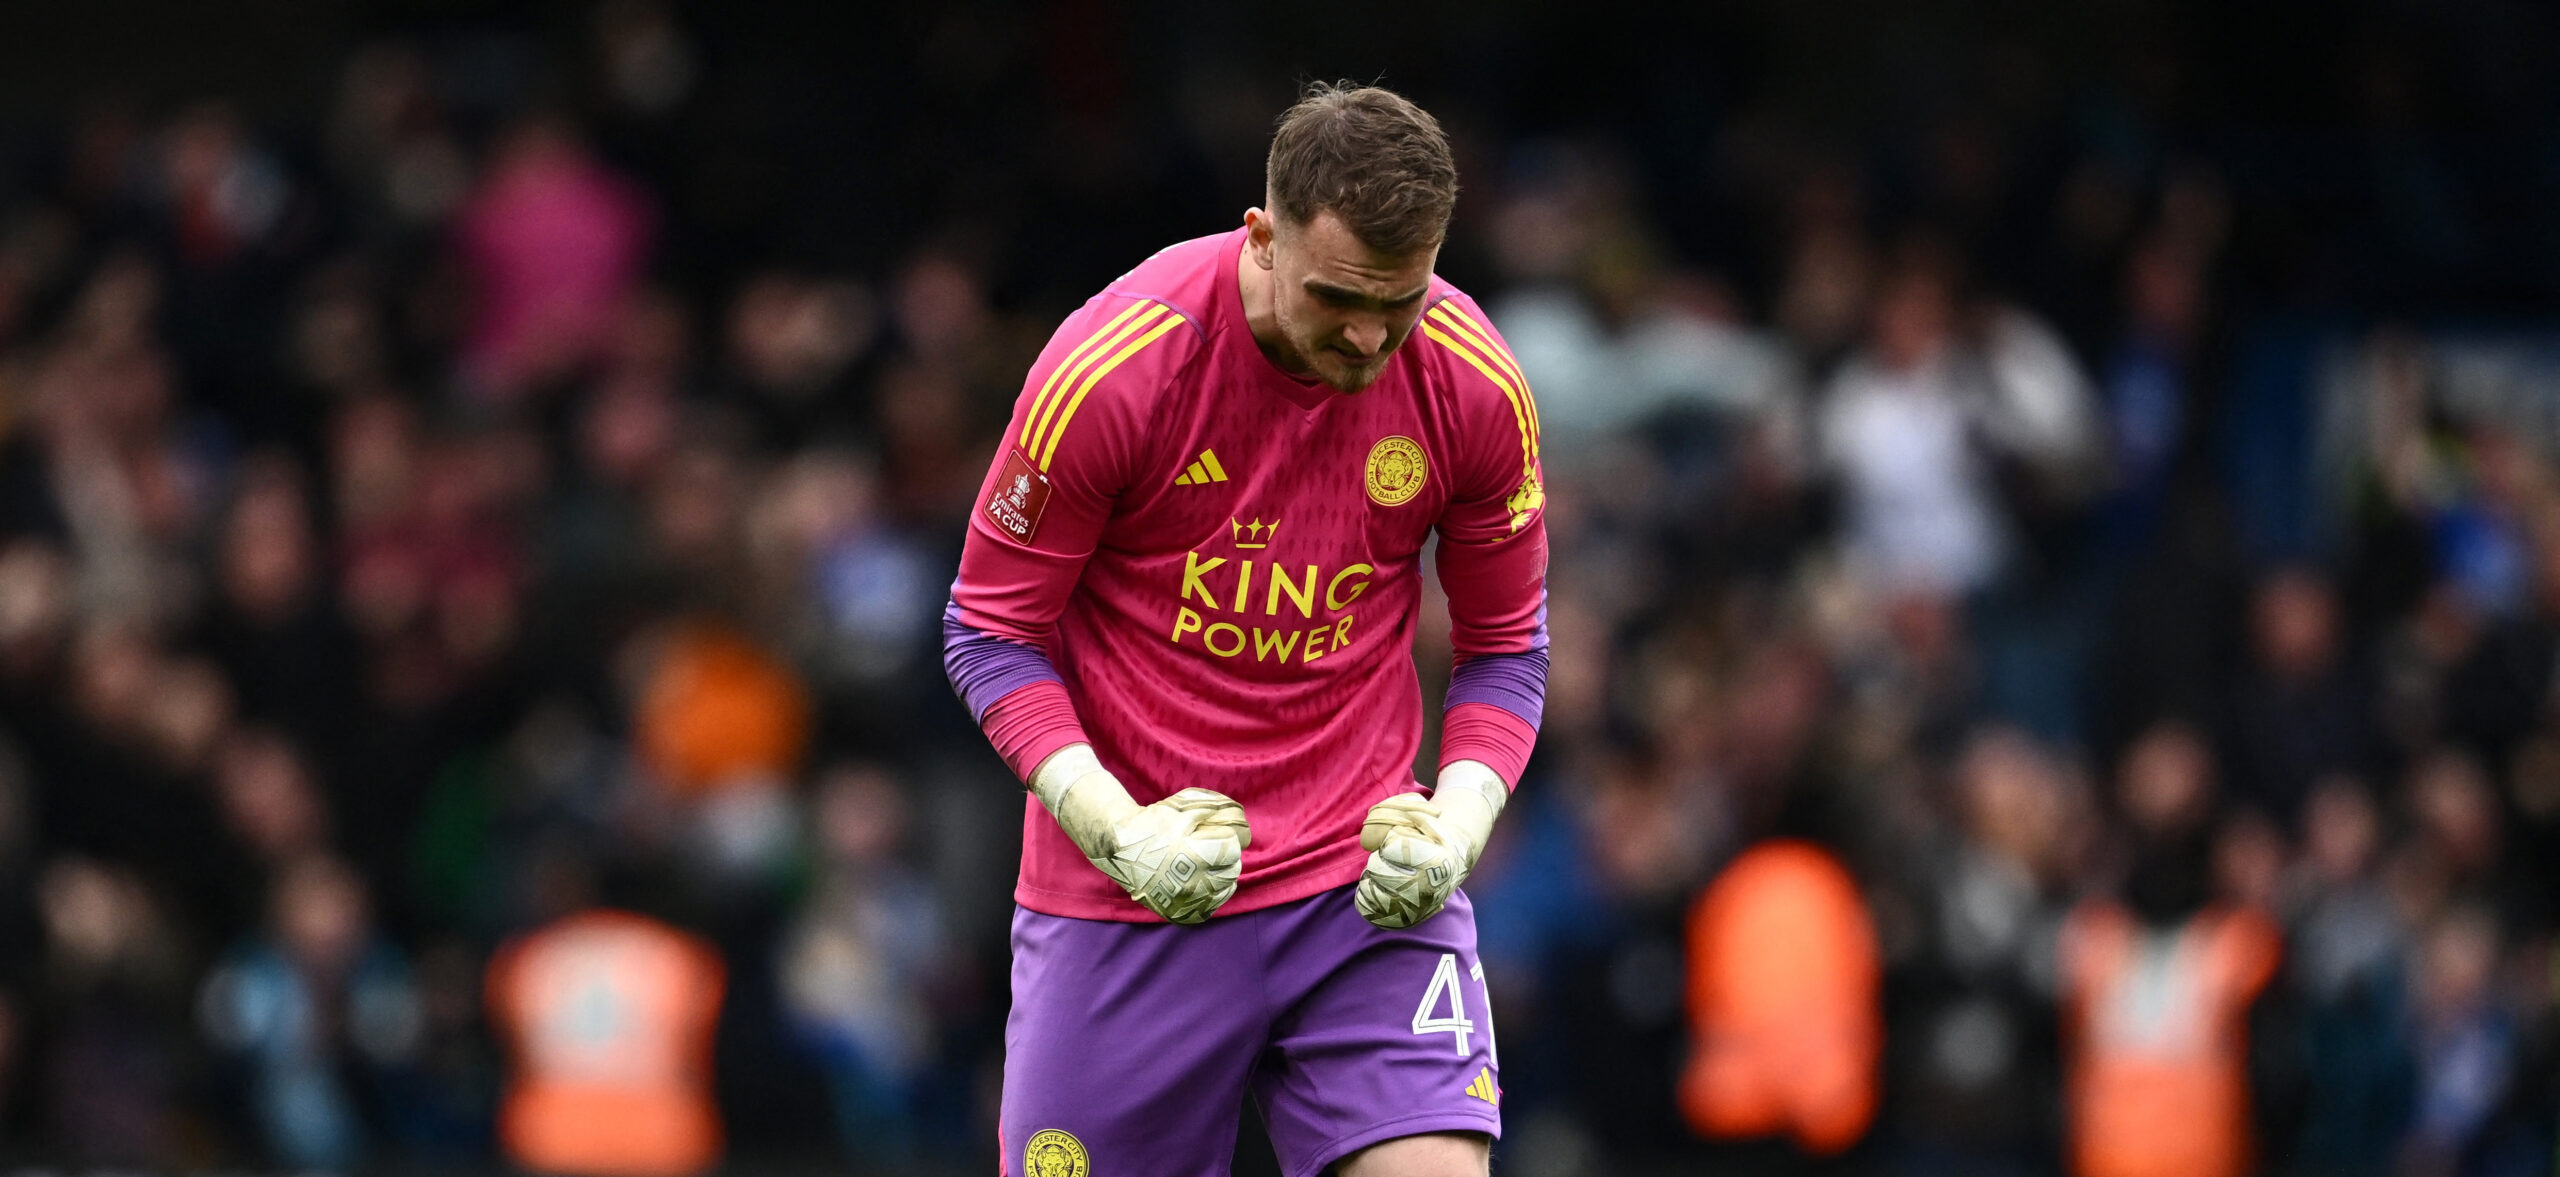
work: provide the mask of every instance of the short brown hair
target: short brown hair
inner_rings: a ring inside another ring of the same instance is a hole
[[[1438,245],[1444,237],[1458,189],[1452,153],[1442,128],[1430,114],[1389,89],[1345,83],[1309,85],[1301,99],[1280,116],[1265,165],[1268,198],[1276,215],[1305,226],[1322,210],[1334,211],[1363,243],[1383,253],[1401,254]]]

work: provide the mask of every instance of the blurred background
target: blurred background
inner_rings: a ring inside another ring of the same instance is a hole
[[[89,0],[0,6],[0,1167],[47,1171],[990,1172],[1020,793],[944,683],[936,627],[972,495],[1026,367],[1060,316],[1159,245],[1230,228],[1258,197],[1269,124],[1306,79],[1382,79],[1446,122],[1466,186],[1440,270],[1484,301],[1534,383],[1546,423],[1554,661],[1538,758],[1473,881],[1505,1072],[1499,1173],[2549,1174],[2560,1087],[2560,15],[2521,0],[2069,4],[1751,0],[1674,15],[1616,3],[1225,6],[1114,0],[920,5]],[[1446,680],[1445,621],[1425,609],[1425,690]],[[1248,1111],[1239,1173],[1275,1172]]]

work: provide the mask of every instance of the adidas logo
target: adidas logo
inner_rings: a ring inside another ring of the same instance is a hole
[[[1175,481],[1176,486],[1196,485],[1229,481],[1229,477],[1212,451],[1204,449],[1199,456]]]
[[[1465,1090],[1465,1094],[1481,1099],[1494,1106],[1499,1107],[1500,1092],[1493,1079],[1488,1068],[1480,1068],[1479,1073]]]

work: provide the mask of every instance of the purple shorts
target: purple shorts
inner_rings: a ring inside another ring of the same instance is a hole
[[[1372,1143],[1422,1133],[1471,1130],[1499,1137],[1499,1072],[1470,903],[1460,892],[1439,915],[1401,932],[1378,929],[1359,915],[1348,885],[1308,898],[1191,927],[1060,918],[1017,908],[1012,927],[1012,990],[999,1134],[1006,1177],[1079,1177],[1142,1173],[1154,1177],[1222,1177],[1230,1172],[1244,1094],[1253,1093],[1288,1177],[1311,1177]]]

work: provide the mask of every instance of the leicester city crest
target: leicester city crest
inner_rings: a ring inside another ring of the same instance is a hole
[[[1046,1129],[1033,1133],[1025,1147],[1023,1169],[1024,1177],[1088,1177],[1089,1159],[1086,1149],[1075,1136],[1062,1130]]]
[[[1378,441],[1368,455],[1365,472],[1365,482],[1368,496],[1381,506],[1399,506],[1417,497],[1424,485],[1427,474],[1424,451],[1414,440],[1401,436],[1389,436]]]

